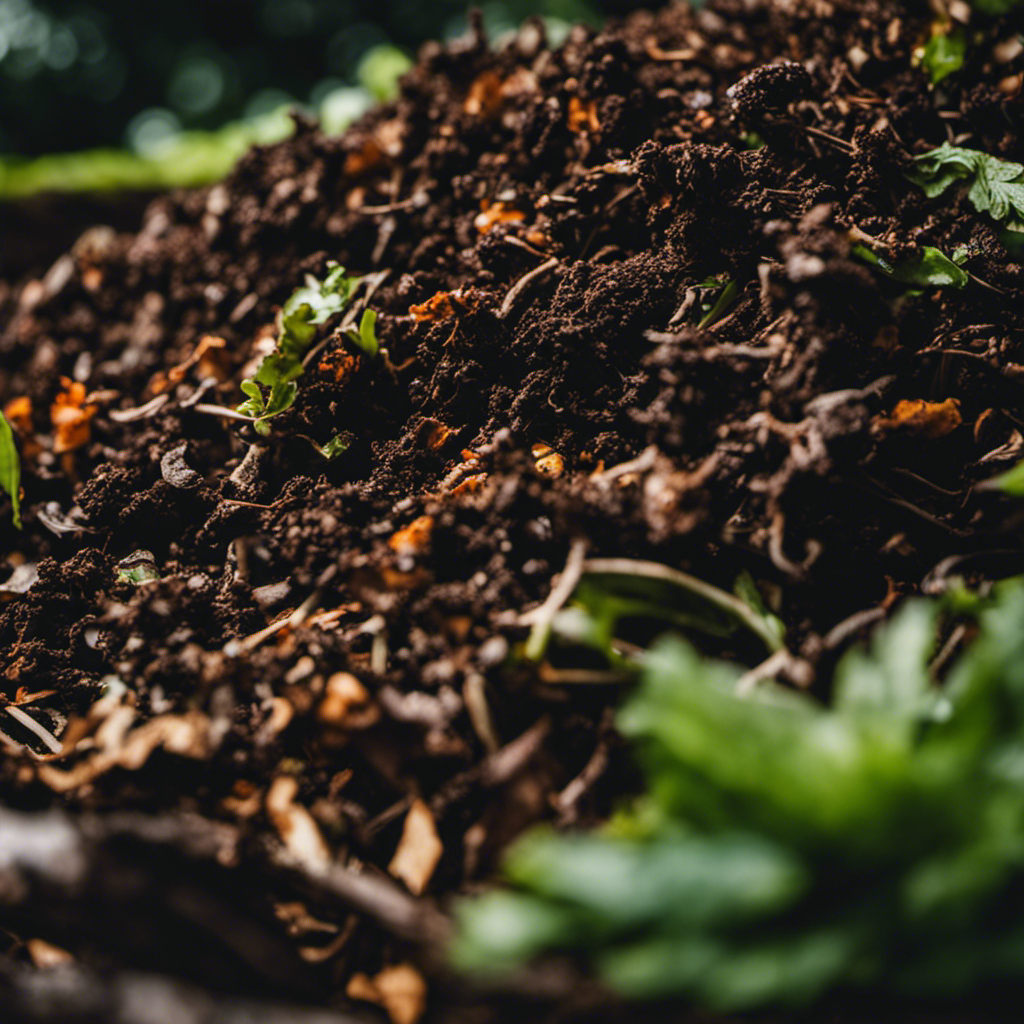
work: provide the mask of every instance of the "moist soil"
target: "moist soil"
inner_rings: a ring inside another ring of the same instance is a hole
[[[571,665],[523,660],[524,614],[545,600],[574,547],[592,557],[638,558],[679,568],[728,590],[743,569],[787,627],[793,680],[822,696],[831,665],[902,597],[1020,572],[1023,552],[1016,506],[975,484],[1015,464],[1024,449],[1019,402],[1024,363],[1024,272],[990,221],[953,192],[932,200],[904,177],[913,156],[946,141],[1021,160],[1021,60],[1005,22],[979,23],[966,67],[934,88],[911,56],[931,32],[927,7],[887,1],[719,2],[638,14],[598,32],[578,27],[555,49],[533,21],[498,46],[481,34],[425,49],[397,99],[334,139],[301,120],[291,141],[250,152],[222,185],[154,198],[135,232],[93,226],[47,267],[15,232],[0,289],[0,390],[22,452],[24,530],[0,525],[0,657],[3,667],[0,935],[4,1020],[148,1020],[145,1007],[168,1006],[164,1020],[384,1020],[372,979],[400,965],[413,989],[425,978],[428,1021],[631,1019],[600,987],[558,964],[491,993],[473,991],[443,966],[451,900],[487,885],[508,842],[533,823],[592,827],[638,784],[611,720],[622,685],[581,684]],[[274,340],[276,311],[309,273],[322,277],[330,259],[364,277],[348,319],[372,307],[386,359],[361,356],[333,320],[321,328],[295,401],[265,437],[223,413]],[[898,261],[926,244],[966,254],[967,287],[907,291],[854,256],[850,231]],[[736,301],[697,326],[716,294],[706,280],[736,282]],[[740,641],[701,642],[708,652],[757,662]],[[316,448],[340,432],[350,445],[330,462]]]

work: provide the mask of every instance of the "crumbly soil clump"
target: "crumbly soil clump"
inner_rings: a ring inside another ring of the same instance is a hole
[[[1008,500],[974,488],[1024,453],[1019,412],[1024,363],[1024,272],[990,220],[953,192],[932,200],[904,177],[913,156],[947,141],[1021,161],[1021,57],[1004,22],[979,23],[966,67],[934,88],[911,56],[931,30],[927,6],[884,0],[717,0],[699,13],[677,6],[547,44],[539,21],[496,48],[478,31],[456,45],[427,47],[393,103],[333,139],[300,120],[293,140],[249,153],[224,184],[154,199],[137,234],[93,227],[50,267],[0,282],[0,392],[22,454],[24,530],[0,524],[0,646],[4,683],[0,888],[5,1020],[137,1020],[144,994],[201,1007],[188,1021],[288,1002],[282,1021],[372,1019],[398,990],[403,1013],[426,1001],[426,1020],[583,1019],[615,1003],[556,971],[494,997],[470,993],[446,971],[441,953],[451,898],[486,883],[509,841],[534,822],[593,826],[637,783],[611,722],[619,687],[568,682],[564,666],[523,660],[524,614],[545,600],[572,550],[670,565],[729,590],[744,569],[786,625],[801,684],[818,688],[835,658],[902,597],[1021,570],[1020,517]],[[385,359],[361,355],[332,320],[321,329],[293,406],[273,420],[269,438],[217,411],[242,401],[239,385],[273,344],[278,307],[332,259],[365,278],[351,310],[376,309]],[[854,244],[868,237],[896,263],[927,245],[966,256],[967,287],[909,291],[855,257]],[[726,640],[707,650],[755,662],[758,652]],[[350,445],[330,462],[316,448],[340,433]],[[736,282],[736,300],[705,318],[726,281]]]

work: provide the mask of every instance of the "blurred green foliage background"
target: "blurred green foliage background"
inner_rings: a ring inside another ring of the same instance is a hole
[[[206,181],[220,176],[252,141],[273,141],[288,132],[287,106],[295,104],[322,116],[326,130],[338,131],[376,99],[385,98],[424,40],[456,36],[465,30],[467,5],[461,0],[405,0],[396,4],[371,0],[179,0],[168,4],[131,0],[0,0],[0,196],[15,197],[50,189],[149,188]],[[480,5],[489,32],[495,40],[532,14],[544,17],[554,42],[577,20],[598,24],[608,15],[624,13],[642,4],[628,0],[598,3],[593,0],[491,0]],[[75,154],[31,160],[43,154]]]

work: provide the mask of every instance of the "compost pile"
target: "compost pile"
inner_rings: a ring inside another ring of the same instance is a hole
[[[145,1020],[144,1006],[175,1006],[176,1019],[382,1019],[496,1019],[443,964],[449,899],[486,884],[509,841],[538,820],[583,827],[601,822],[638,780],[610,722],[621,688],[604,667],[522,652],[550,592],[597,558],[660,563],[728,590],[743,570],[787,629],[788,658],[772,666],[777,677],[817,693],[836,657],[905,595],[941,592],[952,572],[975,582],[1021,569],[1020,517],[1012,501],[974,486],[1017,463],[1024,449],[1018,399],[1024,370],[1024,273],[993,222],[954,189],[932,198],[906,177],[916,156],[947,142],[1019,161],[1023,51],[1004,21],[979,21],[966,67],[934,87],[912,56],[932,30],[928,7],[881,0],[720,0],[697,12],[678,6],[547,44],[539,21],[493,48],[479,30],[449,47],[430,46],[402,82],[400,98],[333,139],[301,120],[291,141],[249,153],[226,183],[153,201],[137,234],[93,227],[51,267],[0,284],[0,393],[22,457],[21,531],[3,513],[0,648],[3,670],[0,878],[5,1020]],[[230,412],[278,336],[277,312],[309,275],[323,283],[333,260],[359,279],[345,308],[316,328],[291,405],[260,425]],[[961,288],[899,279],[927,246],[958,256]],[[534,999],[567,1015],[582,991],[552,979],[501,999]],[[376,311],[380,353],[353,340],[363,309]],[[728,636],[703,647],[754,663],[764,654]]]

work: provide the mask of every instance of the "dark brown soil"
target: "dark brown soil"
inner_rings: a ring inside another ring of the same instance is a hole
[[[5,1020],[137,1020],[140,999],[193,999],[179,984],[207,991],[182,1020],[243,1019],[239,1002],[273,1000],[375,1016],[367,1003],[346,999],[353,975],[411,962],[432,987],[427,1020],[580,1019],[605,998],[556,977],[529,980],[530,995],[472,996],[445,972],[439,946],[449,900],[488,879],[505,844],[534,821],[595,824],[635,782],[609,721],[617,689],[563,685],[507,654],[528,635],[518,616],[545,598],[575,538],[593,555],[645,558],[681,568],[726,588],[746,568],[789,629],[789,643],[819,674],[901,595],[939,591],[953,573],[975,580],[1021,571],[1020,518],[1006,501],[972,487],[1021,458],[1020,386],[1024,372],[1024,273],[987,219],[951,194],[932,201],[903,177],[911,156],[947,140],[1021,161],[1021,57],[1000,65],[991,54],[1008,27],[985,24],[966,70],[932,89],[909,55],[928,33],[928,6],[887,0],[719,0],[705,10],[639,14],[598,34],[579,28],[554,52],[535,23],[498,51],[481,38],[424,52],[398,99],[335,140],[302,122],[292,142],[251,152],[224,185],[153,200],[136,235],[93,228],[48,270],[0,282],[0,396],[31,401],[31,424],[18,417],[24,468],[23,533],[2,516],[0,543],[11,585],[0,596],[3,698],[55,735],[78,738],[56,757],[10,713],[0,778],[0,902]],[[264,349],[281,302],[331,258],[364,275],[391,366],[357,361],[335,326],[268,440],[206,407],[239,403],[238,382]],[[851,256],[850,228],[888,242],[893,259],[921,244],[968,249],[969,286],[910,295]],[[412,807],[434,822],[443,852],[421,898],[387,875]],[[741,295],[718,321],[700,330],[696,285],[714,274],[736,279]],[[87,442],[62,453],[50,406],[77,382]],[[957,402],[952,429],[891,418],[898,401]],[[137,586],[118,581],[117,562],[141,549],[152,552],[160,579]],[[61,858],[39,849],[37,824],[17,813],[48,810]],[[76,968],[46,973],[39,939],[69,953]],[[330,464],[313,448],[343,430],[352,446]],[[188,364],[206,334],[226,343]],[[280,1020],[343,1020],[292,1008]],[[317,874],[309,842],[334,865]],[[640,456],[633,473],[608,472]]]

